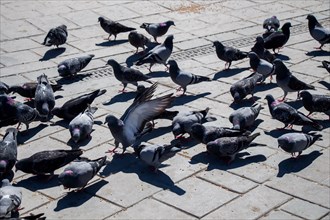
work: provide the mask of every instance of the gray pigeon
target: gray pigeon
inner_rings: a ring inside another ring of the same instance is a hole
[[[241,60],[247,57],[248,53],[246,52],[241,51],[238,49],[232,47],[226,46],[224,46],[221,42],[217,41],[214,41],[213,43],[213,47],[215,47],[217,56],[219,59],[225,61],[225,69],[229,69],[231,65],[232,61],[236,61]],[[228,63],[228,68],[227,66]]]
[[[254,123],[259,114],[261,109],[263,109],[260,104],[254,104],[253,106],[249,107],[242,107],[238,109],[231,113],[229,117],[229,121],[233,124],[233,129],[240,130],[244,130],[252,126],[253,126]]]
[[[73,119],[69,124],[69,129],[71,136],[71,137],[75,143],[76,143],[85,139],[91,135],[92,129],[94,121],[94,119],[93,115],[97,109],[98,108],[91,108],[89,105],[88,108]]]
[[[66,25],[62,25],[55,28],[50,29],[43,42],[42,45],[49,46],[55,45],[57,47],[60,45],[64,44],[67,40],[68,34],[67,30],[67,26]]]
[[[20,189],[20,188],[12,186],[8,179],[4,179],[3,178],[2,183],[0,190],[0,218],[3,219],[7,218],[11,218],[12,213],[13,213],[17,212],[21,203],[22,199],[22,193]]]
[[[320,43],[321,45],[317,48],[315,49],[322,49],[325,43],[326,44],[330,43],[330,29],[327,29],[322,26],[313,15],[309,14],[307,17],[308,21],[308,25],[309,31],[312,37]]]
[[[256,73],[251,74],[251,75],[236,82],[230,87],[230,92],[233,98],[234,98],[234,102],[238,103],[239,102],[244,99],[247,95],[251,94],[253,99],[254,99],[254,89],[257,83],[263,80],[263,76],[261,74],[257,73]]]
[[[272,17],[265,19],[263,23],[263,28],[267,30],[265,31],[268,32],[273,31],[271,30],[277,31],[280,26],[280,22],[276,16],[272,16]]]
[[[323,112],[327,115],[329,116],[329,120],[330,118],[330,97],[329,95],[311,94],[310,92],[306,91],[302,91],[300,92],[300,96],[302,99],[304,108],[308,111],[309,111],[309,115],[308,116],[314,112]]]
[[[0,81],[0,94],[8,94],[10,91],[10,87],[5,83]]]
[[[243,132],[241,131],[223,127],[211,126],[203,126],[205,125],[198,123],[196,123],[192,125],[191,130],[191,136],[197,141],[201,143],[206,144],[219,138],[224,137],[233,137],[243,135],[249,135],[252,133],[248,131]]]
[[[270,76],[270,83],[272,79],[272,74],[274,73],[274,69],[275,69],[274,65],[263,59],[260,59],[258,55],[254,52],[250,52],[248,55],[248,56],[250,59],[250,67],[251,67],[253,71],[257,72],[263,75],[263,80],[260,82],[264,82],[267,77]]]
[[[105,120],[105,123],[107,123],[111,133],[115,140],[115,148],[110,152],[114,152],[121,142],[123,149],[123,153],[125,152],[126,148],[136,143],[137,140],[143,135],[151,129],[151,123],[146,123],[148,122],[161,113],[168,107],[174,98],[171,94],[160,97],[151,100],[157,86],[157,82],[150,87],[138,98],[133,102],[120,119],[117,118],[113,115],[108,115]]]
[[[7,128],[5,135],[0,143],[0,177],[7,173],[11,171],[15,164],[17,160],[17,129],[15,128]]]
[[[162,163],[167,160],[173,157],[178,152],[182,149],[171,145],[150,145],[142,144],[137,147],[134,148],[135,152],[141,160],[153,168],[156,173],[158,169],[161,164]]]
[[[265,60],[271,63],[276,59],[276,56],[270,52],[266,49],[264,47],[264,39],[260,36],[259,35],[256,39],[256,43],[255,44],[251,49],[251,51],[256,53],[259,57],[260,58]]]
[[[107,61],[107,65],[110,65],[113,69],[114,74],[116,79],[122,83],[124,87],[123,88],[120,92],[125,92],[125,89],[128,83],[138,86],[138,81],[144,81],[152,84],[152,82],[148,80],[151,78],[147,76],[138,70],[131,68],[125,67],[121,65],[116,61],[112,59],[110,59]]]
[[[283,129],[286,128],[292,128],[294,124],[295,125],[309,125],[314,127],[320,131],[323,127],[305,115],[294,108],[287,104],[282,102],[276,101],[272,95],[268,94],[269,95],[266,95],[265,99],[267,99],[269,110],[273,118],[284,123],[285,125]]]
[[[86,67],[95,55],[93,54],[87,54],[89,55],[78,56],[80,57],[70,58],[65,60],[59,63],[57,67],[58,67],[58,72],[60,76],[65,77],[69,76],[73,77],[73,76],[77,75],[77,73]]]
[[[295,132],[293,133],[288,133],[281,136],[277,138],[278,143],[278,147],[282,148],[285,151],[292,154],[293,157],[295,157],[295,153],[298,153],[298,158],[301,155],[302,151],[308,148],[312,145],[313,145],[318,139],[319,141],[322,136],[323,135],[309,134]]]
[[[189,72],[184,71],[179,68],[176,61],[172,60],[169,60],[168,63],[170,65],[169,70],[170,76],[173,82],[179,85],[180,87],[176,90],[181,91],[179,90],[183,89],[183,94],[181,95],[184,95],[187,89],[187,86],[191,84],[196,84],[205,81],[211,81],[211,79],[207,77],[193,74]]]
[[[330,62],[326,60],[323,60],[322,62],[322,66],[326,69],[329,74],[330,72]]]
[[[269,32],[272,33],[268,36],[264,38],[264,45],[265,49],[272,49],[275,54],[275,49],[278,49],[278,53],[281,47],[282,48],[288,41],[290,37],[290,27],[292,27],[290,22],[287,22],[282,26],[281,31]]]
[[[235,159],[236,155],[236,154],[245,149],[248,148],[251,143],[256,137],[260,135],[260,133],[256,133],[248,136],[228,137],[222,137],[208,143],[207,146],[207,151],[220,157],[228,157],[230,158],[228,162],[228,164]]]
[[[143,64],[148,63],[150,64],[149,70],[151,73],[151,67],[156,63],[165,65],[167,68],[166,64],[167,60],[170,56],[172,52],[173,48],[173,39],[174,39],[173,35],[168,35],[165,40],[161,45],[158,45],[151,50],[143,56],[140,58],[138,60],[135,65],[139,66]]]
[[[301,90],[315,89],[316,88],[312,85],[308,84],[298,79],[294,76],[280,59],[276,59],[274,60],[276,79],[277,85],[284,91],[284,95],[281,101],[284,101],[289,91],[290,92],[298,92],[298,97]]]
[[[72,188],[81,188],[77,191],[81,191],[88,183],[99,171],[102,167],[106,165],[106,161],[107,157],[105,156],[94,160],[83,160],[71,163],[71,164],[66,167],[62,173],[58,176],[59,182],[63,185],[65,189],[67,188],[71,189]]]
[[[51,86],[49,83],[47,76],[44,73],[37,78],[38,84],[36,89],[35,98],[35,106],[41,117],[48,118],[50,115],[52,109],[54,108],[55,104],[55,99],[53,91]]]
[[[150,35],[154,37],[155,42],[157,42],[158,44],[157,37],[159,37],[165,35],[170,27],[170,26],[175,25],[173,21],[165,21],[167,22],[159,23],[144,23],[139,27],[145,29]]]
[[[132,31],[136,29],[134,28],[128,27],[119,23],[103,17],[99,17],[98,20],[99,21],[101,26],[103,30],[109,34],[108,39],[109,41],[112,34],[113,35],[115,36],[114,40],[116,40],[116,38],[119,33]]]
[[[174,136],[176,139],[181,137],[186,133],[190,134],[191,136],[191,128],[193,124],[198,123],[202,124],[203,123],[216,120],[216,118],[212,117],[207,117],[207,113],[209,112],[209,108],[204,109],[206,110],[196,111],[190,111],[180,112],[173,118],[172,125],[172,132]]]
[[[142,47],[144,52],[145,48],[145,47],[147,43],[150,43],[150,40],[142,34],[141,34],[136,31],[131,31],[128,36],[128,40],[130,44],[136,48],[136,50],[135,54],[139,53],[138,52],[138,48],[141,47]]]

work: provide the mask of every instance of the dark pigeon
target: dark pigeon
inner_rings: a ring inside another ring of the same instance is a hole
[[[55,104],[55,99],[53,91],[51,86],[49,83],[47,76],[44,73],[37,78],[38,80],[38,84],[36,89],[35,98],[35,106],[41,117],[46,118],[48,119],[50,115],[52,109],[54,108]]]
[[[12,219],[11,217],[14,213],[18,212],[18,210],[22,200],[22,193],[20,188],[12,186],[8,179],[3,179],[2,182],[0,190],[0,218],[3,219]]]
[[[260,58],[265,60],[271,63],[276,59],[276,56],[270,52],[266,49],[264,47],[264,39],[260,36],[259,35],[256,39],[256,43],[255,44],[251,49],[251,51],[256,53],[259,57]]]
[[[67,30],[67,26],[63,25],[62,25],[55,28],[50,29],[50,30],[46,36],[42,45],[49,46],[55,45],[57,47],[60,45],[64,44],[67,40],[68,34]]]
[[[256,104],[250,107],[242,107],[238,109],[231,113],[229,117],[229,121],[233,124],[233,129],[240,130],[244,130],[249,128],[253,125],[259,114],[261,109],[263,109],[260,104]]]
[[[246,52],[241,51],[238,49],[232,47],[226,46],[224,46],[221,42],[217,41],[214,41],[213,43],[213,47],[215,47],[217,56],[219,59],[225,61],[225,69],[229,69],[231,65],[232,61],[236,61],[241,60],[247,57],[248,53]],[[227,66],[228,63],[228,68]]]
[[[250,66],[254,72],[257,72],[263,75],[263,80],[260,82],[264,82],[267,77],[270,76],[270,83],[272,79],[272,75],[274,72],[275,68],[273,64],[263,59],[259,58],[259,57],[256,53],[252,52],[251,51],[248,55],[250,59]]]
[[[135,54],[139,53],[138,52],[138,48],[140,47],[143,48],[143,52],[145,50],[145,46],[149,43],[150,43],[150,40],[142,34],[139,33],[135,31],[131,31],[128,36],[128,40],[130,44],[136,48],[136,50]]]
[[[272,17],[265,19],[263,23],[263,28],[267,30],[265,31],[268,32],[272,30],[277,31],[280,26],[280,22],[276,16],[272,16]]]
[[[0,177],[4,175],[5,174],[10,172],[14,166],[17,160],[17,129],[15,128],[7,128],[7,129],[2,141],[0,143]]]
[[[275,54],[275,49],[278,49],[278,53],[280,49],[280,48],[284,46],[287,42],[289,40],[290,34],[290,27],[292,27],[290,22],[286,22],[282,27],[280,31],[277,31],[271,34],[267,37],[264,40],[265,43],[264,44],[265,49],[272,49]]]
[[[321,45],[317,48],[315,49],[322,49],[325,43],[326,44],[330,43],[330,29],[327,29],[322,26],[313,15],[309,14],[307,17],[308,21],[308,26],[309,32],[314,39],[318,41]]]
[[[165,35],[170,27],[170,26],[175,25],[173,21],[165,21],[167,22],[159,23],[144,23],[139,27],[145,29],[152,37],[153,35],[154,41],[158,43],[157,38],[158,37]]]
[[[135,30],[135,28],[128,27],[119,23],[103,17],[99,17],[98,20],[99,21],[101,26],[103,30],[109,34],[108,40],[110,40],[111,35],[113,35],[115,36],[114,40],[116,40],[117,35],[120,33],[127,32]]]
[[[9,90],[10,92],[17,93],[23,97],[27,98],[28,99],[33,99],[35,96],[36,89],[38,85],[38,83],[36,82],[29,82],[21,85],[17,85],[11,86]],[[52,88],[53,92],[54,92],[62,90],[62,85],[56,84],[50,84]]]
[[[302,99],[303,105],[306,110],[309,111],[309,115],[308,116],[312,114],[314,112],[322,112],[329,116],[329,120],[330,118],[330,97],[329,95],[311,94],[310,92],[306,91],[302,91],[300,92],[300,96]]]
[[[292,128],[294,124],[295,125],[300,125],[302,126],[307,125],[312,126],[320,131],[323,127],[305,115],[289,105],[285,103],[276,101],[272,95],[268,94],[266,97],[267,100],[270,113],[273,118],[284,123],[285,125],[283,129],[286,128]]]
[[[95,55],[93,54],[87,54],[89,55],[78,56],[80,57],[70,58],[65,60],[59,63],[57,67],[58,67],[58,72],[60,76],[64,77],[71,76],[71,77],[77,75],[77,73],[86,67]]]
[[[98,89],[90,93],[84,94],[70,100],[66,102],[61,106],[63,107],[56,107],[52,110],[52,114],[56,115],[57,117],[62,118],[67,120],[71,120],[73,119],[82,112],[93,102],[95,98],[104,94],[108,90],[103,89],[103,90]]]

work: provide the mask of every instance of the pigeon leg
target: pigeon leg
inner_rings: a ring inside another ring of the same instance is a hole
[[[115,143],[115,148],[111,150],[110,149],[104,153],[116,153],[116,149],[119,147],[119,143],[120,142],[116,141],[115,141],[114,145]]]
[[[135,54],[138,54],[138,48],[137,46]]]
[[[314,112],[308,112],[310,113],[306,116],[308,117]]]
[[[23,100],[27,102],[32,101],[32,98],[26,98]]]
[[[84,189],[86,185],[82,187],[74,191],[77,192],[82,192]]]
[[[17,128],[15,129],[20,130],[21,121],[20,123],[19,121]]]
[[[116,41],[117,34],[114,34],[115,38],[114,37],[114,41]]]
[[[322,43],[319,47],[314,47],[314,49],[317,49],[324,50],[322,49],[323,45]]]
[[[272,83],[272,82],[273,77],[271,73],[270,78],[270,83]]]
[[[158,43],[157,38],[158,37],[154,36],[154,39],[156,43]]]
[[[180,91],[181,91],[182,87],[178,87],[176,90],[177,92]]]
[[[166,68],[165,67],[165,72],[169,70],[169,67],[165,64],[164,64]]]
[[[125,87],[126,89],[127,84],[123,84],[124,88],[123,86],[123,89],[118,91],[120,93],[121,92],[122,93],[126,92]]]
[[[151,62],[149,68],[148,67],[149,72],[153,72],[151,70],[151,68],[153,65]]]

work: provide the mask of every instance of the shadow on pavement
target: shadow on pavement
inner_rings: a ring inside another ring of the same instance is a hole
[[[67,85],[72,83],[77,82],[84,79],[86,77],[88,77],[92,75],[91,73],[83,74],[79,74],[78,72],[78,74],[72,77],[70,76],[62,78],[58,80],[57,81],[58,84],[63,85]]]
[[[40,124],[36,127],[28,129],[18,133],[17,140],[17,141],[19,144],[23,144],[28,140],[35,136],[37,134],[43,129],[49,126],[47,125],[42,123]]]
[[[180,106],[193,101],[206,96],[212,94],[209,92],[204,92],[206,93],[202,93],[197,95],[183,95],[175,98],[173,102],[172,101],[172,106]]]
[[[126,102],[130,100],[135,98],[137,93],[136,91],[132,91],[128,92],[120,93],[111,98],[110,100],[102,103],[104,105],[109,105],[114,104],[120,102]]]
[[[54,48],[47,51],[46,52],[42,58],[38,60],[41,61],[45,61],[55,58],[65,52],[66,48],[60,47],[62,48]]]
[[[31,191],[35,191],[45,189],[51,188],[55,187],[60,186],[60,182],[58,180],[58,175],[54,175],[51,179],[47,179],[51,176],[49,175],[34,175],[30,177],[22,180],[17,183],[17,186],[26,188],[27,189]]]
[[[151,78],[155,78],[168,77],[170,76],[168,72],[164,71],[155,71],[151,72],[147,74],[145,74]]]
[[[329,83],[325,81],[319,81],[319,84],[323,85],[323,86],[329,90],[330,90],[330,83]]]
[[[330,52],[329,51],[319,50],[312,50],[314,51],[307,52],[306,55],[309,56],[330,56]]]
[[[106,41],[99,43],[94,44],[97,46],[101,46],[108,47],[117,45],[121,44],[126,43],[129,41],[127,40],[121,39],[123,40],[112,40]]]
[[[216,80],[220,78],[226,78],[231,77],[237,74],[249,69],[249,67],[246,67],[242,68],[238,68],[228,69],[222,70],[214,74],[214,76],[212,80]]]

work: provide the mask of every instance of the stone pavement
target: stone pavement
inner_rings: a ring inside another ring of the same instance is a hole
[[[33,81],[42,73],[46,73],[52,80],[63,84],[63,91],[56,92],[56,106],[60,106],[67,100],[80,94],[100,88],[107,88],[107,93],[94,101],[98,109],[92,139],[81,144],[85,156],[93,159],[105,155],[105,151],[113,147],[113,138],[107,126],[103,124],[105,116],[110,113],[120,116],[131,103],[135,95],[133,86],[128,86],[129,93],[117,94],[122,85],[113,77],[112,70],[104,64],[110,58],[131,66],[137,55],[133,55],[135,49],[127,41],[127,33],[119,34],[116,42],[108,42],[103,39],[108,36],[100,27],[97,21],[98,16],[104,16],[137,28],[139,32],[148,35],[139,27],[142,22],[160,22],[172,19],[177,26],[170,28],[168,34],[174,34],[174,50],[171,58],[177,60],[180,67],[194,73],[211,77],[213,81],[190,86],[186,96],[177,98],[173,104],[172,110],[200,110],[210,106],[210,114],[219,120],[212,123],[221,126],[231,126],[227,118],[233,110],[244,105],[252,105],[249,99],[238,105],[233,105],[229,89],[232,83],[249,75],[249,60],[233,62],[231,70],[222,71],[225,62],[218,60],[211,42],[217,40],[247,51],[253,46],[255,37],[263,32],[262,23],[265,18],[276,15],[283,24],[286,20],[292,23],[292,34],[287,44],[281,51],[279,56],[296,76],[315,86],[315,93],[329,94],[329,74],[321,67],[321,61],[329,58],[329,52],[314,50],[319,45],[308,33],[306,16],[312,12],[324,26],[330,27],[330,6],[328,0],[280,0],[179,1],[16,1],[1,1],[0,79],[10,85]],[[270,84],[258,86],[256,96],[265,109],[261,111],[255,131],[263,134],[254,141],[263,145],[247,149],[230,166],[206,153],[204,145],[193,142],[184,143],[185,149],[170,160],[155,174],[134,156],[131,148],[123,156],[107,154],[109,163],[89,184],[82,193],[68,192],[60,186],[56,177],[49,181],[16,171],[13,182],[23,190],[23,197],[21,214],[44,212],[48,219],[330,219],[330,154],[329,150],[330,124],[325,114],[313,114],[314,118],[319,119],[324,128],[321,132],[323,139],[304,152],[300,158],[296,160],[278,148],[276,138],[285,132],[273,130],[283,124],[271,119],[264,97],[271,92],[277,99],[284,93],[274,84]],[[50,123],[32,123],[28,132],[19,132],[18,159],[24,158],[39,151],[49,149],[69,149],[73,146],[66,124],[55,116]],[[62,60],[86,53],[96,54],[94,58],[72,83],[59,77],[56,66]],[[60,25],[67,24],[69,35],[65,49],[55,50],[40,44],[50,28]],[[155,130],[143,138],[150,143],[168,144],[174,139],[170,131],[170,121],[158,121]],[[164,70],[164,66],[156,65],[148,75],[160,83],[155,93],[160,94],[175,92],[175,85]],[[288,95],[288,102],[308,114],[294,93]],[[137,68],[148,74],[147,66]],[[329,44],[323,50],[330,51]],[[301,131],[301,126],[294,126],[297,130]],[[0,133],[4,134],[5,128],[1,128]],[[165,36],[158,40],[164,41]]]

